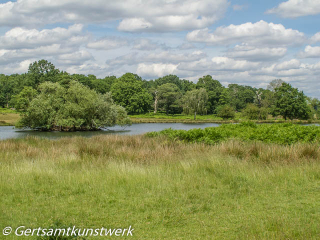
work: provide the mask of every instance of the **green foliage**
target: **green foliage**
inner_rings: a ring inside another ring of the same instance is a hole
[[[158,104],[160,109],[163,109],[167,114],[172,113],[181,113],[181,109],[179,112],[179,100],[182,96],[182,94],[179,89],[175,84],[171,83],[167,83],[162,85],[157,88],[159,102]]]
[[[219,106],[217,110],[217,116],[223,118],[224,120],[227,119],[233,119],[235,116],[235,112],[233,108],[229,105],[222,105],[224,106]]]
[[[186,93],[182,101],[183,101],[184,111],[187,114],[194,114],[194,120],[196,120],[196,115],[197,113],[202,114],[206,114],[207,112],[207,108],[206,108],[208,100],[208,95],[205,89],[203,88],[199,89],[195,89]]]
[[[246,108],[242,111],[244,117],[250,120],[266,120],[268,116],[268,111],[267,109],[262,107],[260,108],[257,106],[253,104],[248,104]]]
[[[24,89],[17,95],[13,96],[12,100],[11,101],[11,105],[12,105],[18,110],[26,111],[29,106],[31,101],[36,97],[37,93],[37,91],[31,87],[24,87]]]
[[[225,124],[218,127],[214,127],[202,129],[182,130],[165,129],[164,131],[148,133],[147,136],[159,136],[163,135],[173,140],[180,140],[188,142],[203,142],[209,144],[213,144],[233,138],[246,141],[260,141],[268,143],[274,143],[286,145],[300,142],[305,143],[320,142],[320,126],[306,126],[291,124],[257,124],[250,122],[245,122],[240,124]]]
[[[57,81],[57,77],[60,71],[57,69],[55,67],[52,63],[47,61],[48,60],[38,60],[40,61],[36,61],[29,65],[28,73],[28,77],[29,85],[33,87],[35,87],[42,83],[46,81],[56,82]]]
[[[58,83],[45,82],[39,86],[40,94],[33,99],[24,113],[18,126],[29,127],[33,129],[48,130],[59,130],[63,131],[76,130],[96,130],[100,128],[112,126],[116,124],[123,125],[130,124],[130,120],[126,115],[124,108],[116,105],[113,102],[110,94],[101,95],[90,89],[75,81],[72,81],[67,89],[63,87]]]
[[[256,89],[253,88],[249,86],[244,86],[236,84],[229,84],[228,88],[229,96],[229,103],[236,111],[240,111],[241,109],[245,108],[248,103],[253,103],[255,99],[256,93]]]
[[[308,107],[305,95],[296,88],[293,88],[290,84],[286,83],[281,83],[283,84],[279,87],[275,89],[275,95],[276,99],[274,112],[273,115],[279,115],[283,116],[285,120],[288,118],[292,120],[293,119],[295,118],[300,119],[306,119],[310,118],[310,114],[311,112],[309,107]]]
[[[130,73],[126,73],[121,77],[115,80],[111,88],[112,96],[115,102],[120,105],[124,107],[128,113],[132,114],[141,113],[147,112],[150,108],[152,97],[148,91],[142,87],[143,83],[141,79],[139,79],[137,75]]]
[[[208,96],[208,104],[207,108],[209,113],[215,113],[222,93],[224,89],[224,88],[218,80],[214,80],[210,74],[199,79],[197,83],[197,87],[198,89],[202,88],[206,89]]]

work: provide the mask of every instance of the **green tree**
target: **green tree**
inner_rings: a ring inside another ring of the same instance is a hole
[[[267,109],[262,107],[260,108],[257,106],[253,104],[248,104],[244,110],[243,108],[243,113],[242,111],[243,116],[250,120],[263,120],[267,119],[268,115],[268,111]]]
[[[194,120],[196,120],[196,117],[197,113],[202,114],[206,114],[207,112],[207,108],[206,108],[208,100],[208,95],[205,89],[203,88],[199,89],[195,89],[191,91],[187,92],[183,98],[183,108],[185,113],[188,114],[194,114]]]
[[[58,79],[59,69],[56,69],[54,65],[46,60],[38,60],[40,61],[36,61],[29,65],[28,73],[28,77],[29,85],[35,88],[36,87],[41,83],[42,83],[46,81],[56,82]]]
[[[274,116],[279,115],[284,116],[282,117],[286,120],[288,118],[292,120],[292,119],[296,118],[301,119],[306,119],[310,118],[310,113],[311,113],[310,109],[307,104],[306,97],[303,92],[300,92],[297,88],[293,88],[290,84],[286,83],[281,83],[283,84],[279,87],[275,89],[275,95],[276,99],[274,112],[273,114]]]
[[[182,95],[179,88],[174,84],[170,83],[167,83],[162,85],[157,88],[157,93],[159,96],[159,107],[163,109],[166,113],[168,116],[169,112],[174,113],[178,110],[176,109],[179,108],[179,104],[178,101],[182,96]]]
[[[147,112],[150,108],[152,100],[151,94],[143,87],[143,83],[141,79],[136,75],[131,73],[127,73],[122,76],[114,81],[113,85],[111,87],[112,96],[115,102],[120,105],[124,107],[128,113],[132,114],[141,113]]]
[[[37,91],[31,87],[24,87],[24,89],[18,94],[12,97],[11,104],[18,110],[26,111],[29,106],[31,101],[37,96]]]
[[[229,93],[230,99],[229,97],[230,105],[237,111],[241,111],[241,109],[245,108],[248,103],[253,103],[256,95],[256,89],[253,88],[249,86],[244,86],[236,84],[229,84],[228,89],[229,89]]]
[[[229,119],[233,119],[235,116],[235,112],[233,108],[229,105],[221,105],[223,106],[219,106],[217,110],[217,116],[223,118],[224,120]]]
[[[58,83],[45,82],[40,85],[39,88],[40,93],[31,101],[26,111],[22,113],[22,117],[19,126],[24,127],[28,127],[34,129],[39,129],[44,131],[51,130],[69,131],[82,130],[97,130],[101,128],[112,126],[116,124],[121,125],[130,124],[130,120],[127,116],[124,108],[114,104],[111,97],[111,94],[106,94],[102,95],[73,80],[68,88],[64,88]]]
[[[208,96],[208,104],[207,108],[209,113],[213,113],[216,112],[216,109],[219,103],[220,98],[223,90],[224,89],[220,82],[217,80],[215,80],[209,75],[205,76],[203,76],[203,77],[199,79],[196,85],[198,89],[202,88],[206,89]]]

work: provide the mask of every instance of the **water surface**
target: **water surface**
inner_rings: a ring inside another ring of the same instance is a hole
[[[147,132],[156,131],[160,131],[164,129],[169,128],[180,130],[188,130],[196,128],[216,127],[221,124],[209,123],[137,123],[132,125],[125,128],[118,126],[112,127],[107,130],[99,131],[75,132],[41,132],[29,130],[25,130],[17,129],[11,126],[0,126],[0,140],[3,140],[13,138],[24,138],[28,136],[33,136],[54,139],[65,137],[73,137],[75,136],[90,137],[103,134],[109,134],[132,135],[136,135],[143,134]]]

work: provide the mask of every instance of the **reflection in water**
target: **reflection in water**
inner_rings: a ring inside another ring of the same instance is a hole
[[[42,137],[44,138],[55,139],[65,137],[73,137],[77,136],[86,137],[90,137],[103,134],[111,134],[130,135],[134,135],[143,134],[147,132],[156,131],[160,131],[167,128],[187,130],[197,128],[216,127],[221,124],[207,123],[190,124],[178,123],[141,123],[139,124],[132,124],[132,126],[125,127],[125,128],[118,126],[108,128],[108,130],[97,131],[75,132],[40,132],[36,131],[28,130],[15,129],[14,127],[6,126],[0,126],[0,140],[12,138],[24,138],[28,136]]]

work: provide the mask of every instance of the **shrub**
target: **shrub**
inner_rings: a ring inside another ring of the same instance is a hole
[[[235,117],[235,113],[234,109],[230,106],[229,105],[226,105],[218,107],[217,112],[217,116],[223,118],[224,120],[227,119],[233,119]]]

